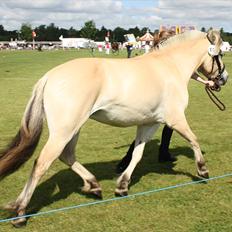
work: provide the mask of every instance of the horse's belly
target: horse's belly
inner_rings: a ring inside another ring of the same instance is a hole
[[[137,125],[148,124],[158,122],[160,123],[163,122],[161,113],[150,111],[145,111],[127,108],[119,107],[115,107],[115,106],[111,109],[102,109],[97,111],[93,114],[92,114],[90,118],[100,122],[114,126],[121,127],[125,127]]]

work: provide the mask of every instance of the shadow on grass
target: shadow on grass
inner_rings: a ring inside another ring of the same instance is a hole
[[[29,205],[28,210],[29,213],[34,213],[40,211],[40,209],[55,202],[60,200],[65,199],[70,195],[74,193],[81,194],[82,181],[80,177],[75,174],[74,172],[69,169],[65,169],[52,176],[52,177],[42,183],[37,187],[32,199]],[[153,140],[147,144],[144,153],[143,158],[139,164],[136,168],[132,176],[132,181],[130,187],[139,182],[141,178],[149,173],[167,174],[176,175],[185,175],[189,177],[194,181],[199,179],[197,177],[188,172],[177,171],[173,169],[175,167],[175,163],[158,163],[158,148],[159,140]],[[104,180],[111,180],[116,177],[115,170],[117,163],[118,165],[119,160],[113,160],[115,161],[102,162],[85,164],[84,166],[91,172],[96,176],[99,181]],[[193,159],[193,153],[191,149],[187,147],[178,147],[174,149],[171,149],[171,153],[175,155],[181,154]],[[114,149],[119,149],[125,147],[129,147],[129,145],[124,145]],[[85,195],[87,198],[92,196]]]

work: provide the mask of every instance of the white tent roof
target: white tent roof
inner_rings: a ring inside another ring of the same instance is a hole
[[[147,30],[146,34],[139,38],[140,41],[153,41],[154,38]]]
[[[230,51],[231,47],[232,46],[228,43],[230,42],[223,42],[221,46],[221,47],[222,52]]]

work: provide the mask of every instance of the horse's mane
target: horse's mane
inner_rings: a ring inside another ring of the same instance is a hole
[[[163,49],[174,45],[177,45],[183,42],[191,39],[204,38],[206,37],[206,33],[200,31],[194,30],[190,30],[192,31],[187,31],[183,33],[175,35],[170,37],[165,40],[162,40],[159,44],[159,49]]]

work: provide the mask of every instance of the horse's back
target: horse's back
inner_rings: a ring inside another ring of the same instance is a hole
[[[167,102],[171,100],[167,90],[171,84],[171,77],[167,77],[163,76],[163,66],[165,65],[162,59],[155,60],[144,57],[132,59],[110,59],[88,58],[72,60],[55,68],[47,73],[48,79],[44,94],[45,98],[45,107],[49,112],[51,107],[58,115],[61,108],[66,110],[62,114],[67,114],[66,118],[70,118],[69,114],[77,115],[81,114],[80,109],[96,120],[113,125],[120,126],[129,126],[137,124],[144,124],[156,121],[162,122],[165,112],[165,107],[168,107]]]

